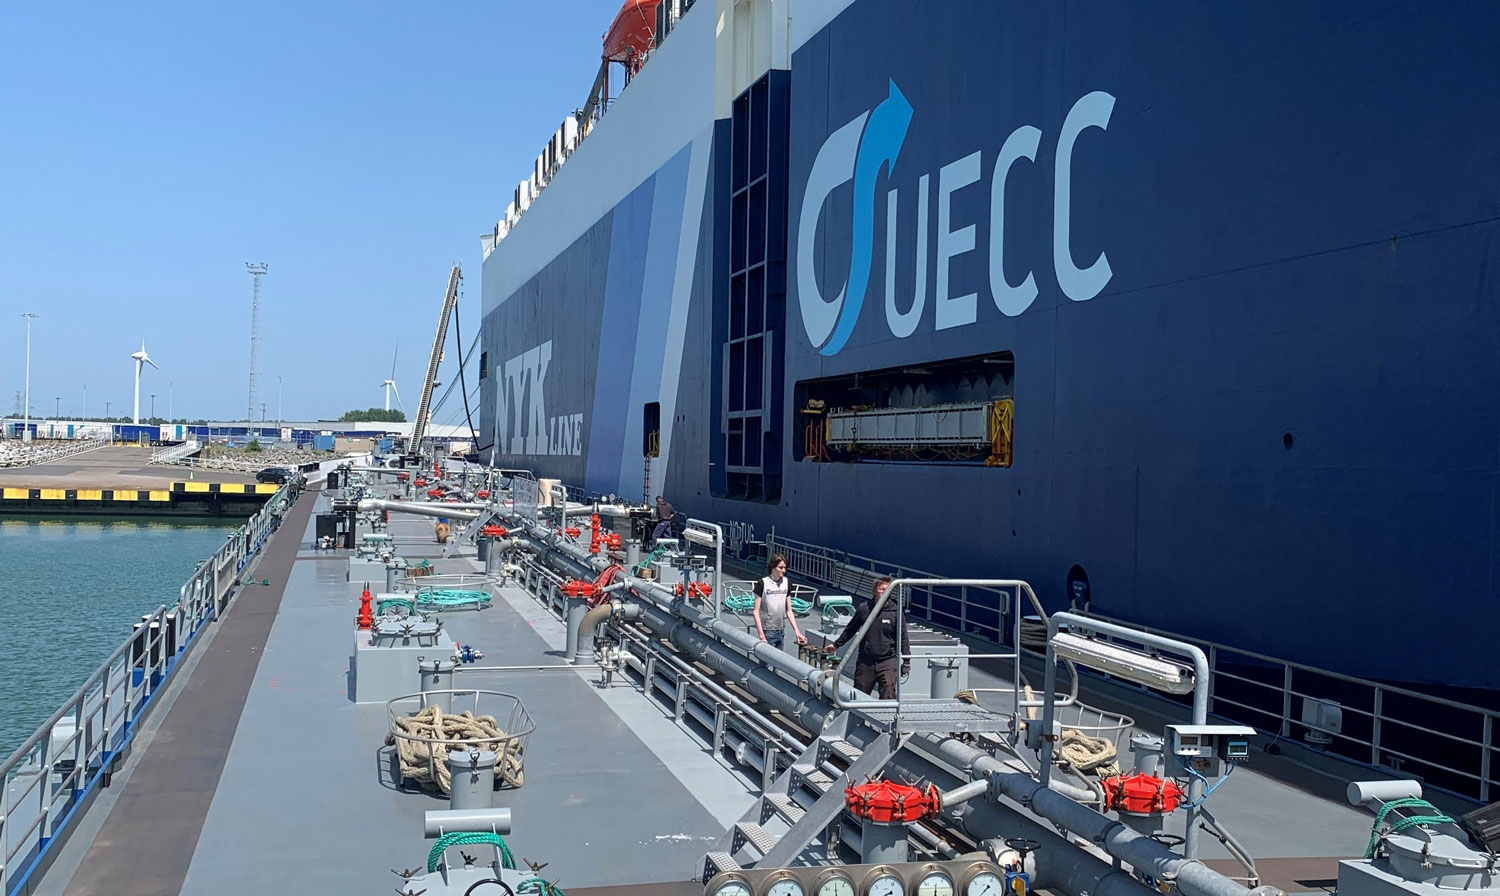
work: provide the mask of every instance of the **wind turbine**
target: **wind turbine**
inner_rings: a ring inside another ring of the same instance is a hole
[[[389,378],[385,379],[381,385],[385,390],[385,404],[384,409],[388,412],[391,408],[391,396],[394,391],[397,402],[397,407],[404,412],[394,378],[396,366],[397,354],[399,351],[399,342],[393,354],[393,358],[391,374]]]
[[[150,364],[154,368],[160,369],[150,358],[146,351],[142,339],[141,349],[129,356],[135,361],[134,391],[133,422],[139,425],[139,414],[140,381],[143,364]]]

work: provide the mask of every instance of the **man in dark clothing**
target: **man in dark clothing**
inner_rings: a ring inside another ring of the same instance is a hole
[[[906,676],[910,670],[909,661],[900,657],[897,641],[898,626],[900,647],[907,648],[907,632],[905,620],[897,598],[893,598],[882,607],[874,623],[860,643],[853,683],[856,689],[868,693],[878,682],[880,699],[896,699],[897,675]],[[824,649],[827,653],[833,653],[854,638],[869,617],[873,606],[885,592],[892,580],[886,576],[875,580],[871,599],[860,601],[851,619],[837,640]]]
[[[675,508],[663,496],[657,495],[656,500],[656,510],[657,522],[651,536],[653,544],[658,538],[671,537],[672,520],[675,514]]]

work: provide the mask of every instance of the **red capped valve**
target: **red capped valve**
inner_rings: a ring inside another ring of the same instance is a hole
[[[573,597],[592,597],[599,593],[599,586],[593,583],[575,579],[564,582],[560,589],[564,594]]]
[[[847,787],[845,791],[846,807],[853,814],[862,819],[885,824],[911,822],[935,816],[940,809],[941,799],[939,792],[931,784],[924,788],[892,782],[884,779],[875,779],[862,784]]]
[[[1185,795],[1175,782],[1137,772],[1131,774],[1105,778],[1100,781],[1106,795],[1107,808],[1130,814],[1143,815],[1167,813],[1174,811]]]
[[[712,587],[710,583],[704,582],[692,582],[687,585],[686,592],[687,596],[691,598],[706,598],[710,596],[712,592]],[[674,586],[674,594],[677,596],[684,596],[684,586],[681,582]]]
[[[480,533],[482,536],[492,538],[505,538],[508,534],[508,530],[504,527],[496,525],[487,525],[481,528]]]

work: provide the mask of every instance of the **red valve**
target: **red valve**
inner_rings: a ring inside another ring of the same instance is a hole
[[[857,817],[879,823],[905,823],[935,816],[941,807],[941,796],[933,785],[922,788],[877,779],[846,788],[845,795],[847,809]]]
[[[481,489],[476,492],[476,497],[481,500],[490,498],[490,491]]]
[[[707,598],[712,592],[712,586],[706,582],[693,582],[688,584],[687,589],[687,595],[690,597],[698,597]],[[681,597],[684,593],[684,587],[682,583],[675,584],[674,594]]]
[[[407,482],[410,478],[410,474],[402,472],[397,475],[397,482]]]
[[[497,525],[487,525],[481,528],[480,533],[483,537],[498,538],[502,538],[508,536],[508,529]]]
[[[1106,793],[1106,804],[1111,809],[1132,814],[1152,814],[1173,812],[1185,795],[1175,782],[1137,772],[1132,774],[1105,778],[1100,782]]]
[[[373,622],[372,599],[368,586],[366,586],[363,591],[360,598],[360,606],[357,618],[357,628],[360,630],[370,630]]]
[[[605,536],[603,540],[607,547],[613,550],[620,550],[623,544],[621,536],[616,533],[612,533]]]
[[[593,583],[575,579],[565,582],[561,587],[562,592],[568,596],[577,597],[592,597],[599,593],[599,587]]]
[[[569,527],[565,529],[563,534],[570,538],[577,538],[581,534],[581,530],[575,527]]]
[[[428,481],[425,477],[418,476],[413,483],[417,487],[425,487],[428,485]]]
[[[442,497],[444,493],[442,489],[438,488],[428,489],[426,493],[428,497],[434,499]]]

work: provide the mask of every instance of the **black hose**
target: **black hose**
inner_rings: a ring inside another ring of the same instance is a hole
[[[458,299],[456,297],[454,310],[455,338],[460,351],[459,375],[460,379],[460,391],[464,400],[464,407],[466,420],[471,431],[471,439],[475,446],[474,452],[485,450],[491,446],[478,446],[477,430],[473,424],[464,372],[467,360],[462,355],[461,317]]]

